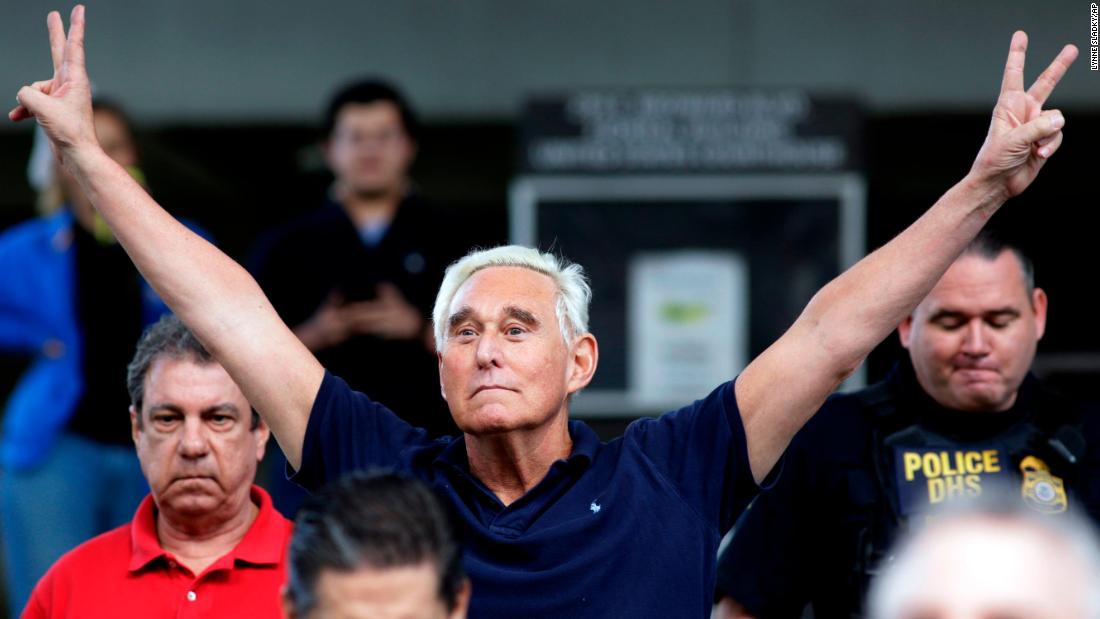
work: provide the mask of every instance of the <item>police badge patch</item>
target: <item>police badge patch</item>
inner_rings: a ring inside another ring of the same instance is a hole
[[[1034,456],[1027,456],[1020,461],[1020,469],[1023,476],[1021,491],[1022,498],[1029,507],[1041,513],[1052,514],[1066,512],[1068,505],[1067,496],[1062,479],[1052,475],[1045,462]]]

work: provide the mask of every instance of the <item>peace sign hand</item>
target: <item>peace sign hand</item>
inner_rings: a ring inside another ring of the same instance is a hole
[[[52,79],[33,83],[20,89],[17,95],[19,105],[9,113],[9,119],[16,122],[34,117],[45,131],[57,153],[63,156],[68,149],[83,145],[97,145],[92,116],[90,85],[85,68],[84,43],[84,6],[78,4],[71,13],[69,33],[67,37],[59,13],[55,11],[48,13],[47,22],[54,72]]]
[[[981,181],[989,183],[1006,199],[1017,195],[1030,185],[1047,159],[1058,149],[1062,141],[1063,116],[1059,110],[1042,110],[1043,105],[1078,54],[1077,47],[1067,44],[1030,88],[1024,92],[1024,67],[1028,40],[1025,32],[1017,31],[1013,37],[1004,73],[1000,94],[993,112],[990,128],[985,141],[971,169],[971,174]]]

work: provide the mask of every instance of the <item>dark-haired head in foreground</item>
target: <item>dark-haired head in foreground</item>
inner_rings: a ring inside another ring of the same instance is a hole
[[[412,619],[465,618],[471,589],[461,564],[462,557],[454,525],[438,498],[422,482],[396,473],[353,473],[331,484],[310,499],[298,512],[290,548],[288,582],[283,602],[287,617],[400,617]]]

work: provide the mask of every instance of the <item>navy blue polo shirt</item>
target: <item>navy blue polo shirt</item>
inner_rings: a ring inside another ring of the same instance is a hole
[[[466,566],[473,585],[470,617],[678,617],[708,617],[713,602],[717,551],[721,537],[757,491],[749,465],[743,429],[731,382],[723,384],[702,400],[658,418],[635,421],[620,438],[604,444],[582,421],[570,420],[569,429],[574,445],[572,455],[553,464],[545,478],[521,498],[505,507],[469,470],[463,437],[433,439],[327,372],[312,409],[304,442],[302,466],[291,478],[311,491],[349,471],[381,466],[408,471],[429,483],[451,501],[466,527]]]

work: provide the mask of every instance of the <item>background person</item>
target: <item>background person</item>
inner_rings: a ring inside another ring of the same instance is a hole
[[[31,365],[21,376],[6,405],[0,442],[0,499],[7,594],[12,617],[23,607],[35,583],[58,557],[81,542],[127,521],[148,489],[133,451],[129,425],[122,414],[129,402],[125,387],[125,367],[144,328],[169,310],[138,273],[75,179],[59,165],[40,202],[48,209],[44,216],[15,226],[0,236],[0,349],[33,355]],[[102,99],[92,104],[92,125],[105,153],[135,179],[144,182],[131,124],[121,107]]]
[[[325,108],[323,153],[334,180],[322,205],[261,239],[250,260],[250,269],[281,317],[327,368],[435,437],[457,432],[439,392],[431,333],[431,307],[445,268],[468,250],[452,214],[429,203],[415,191],[409,174],[418,149],[420,124],[406,98],[393,85],[377,80],[361,80],[340,87]]]

